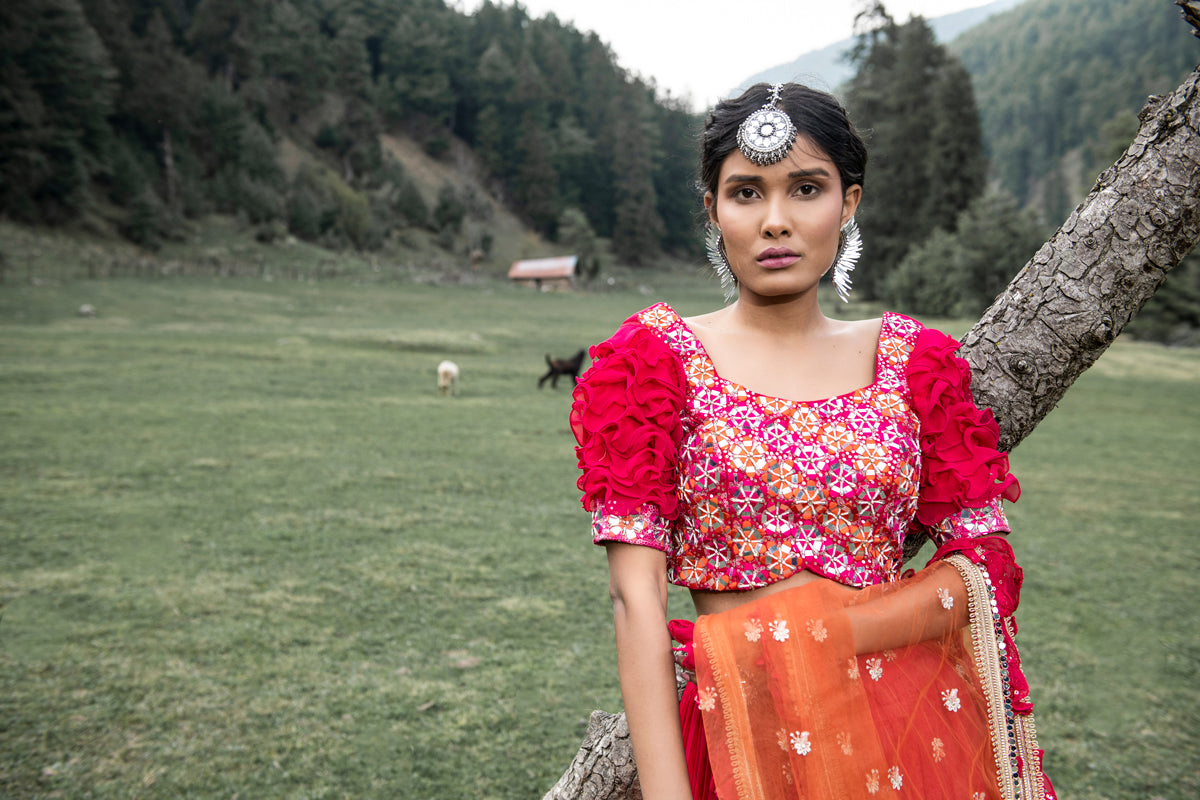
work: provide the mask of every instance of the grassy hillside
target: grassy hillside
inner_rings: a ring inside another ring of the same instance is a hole
[[[592,708],[620,708],[602,553],[587,542],[587,518],[578,508],[566,390],[536,389],[544,353],[567,353],[604,337],[628,314],[663,296],[691,314],[717,303],[717,285],[682,274],[653,274],[607,293],[537,294],[485,279],[454,289],[390,280],[265,281],[260,278],[191,277],[6,283],[0,293],[0,796],[28,798],[539,798],[571,759]],[[1066,800],[1195,796],[1200,790],[1200,703],[1195,595],[1200,588],[1193,482],[1200,353],[1118,341],[1012,458],[1025,492],[1010,514],[1026,576],[1021,635],[1050,772]],[[433,368],[447,356],[463,368],[460,397],[438,398]],[[94,319],[76,316],[83,302],[97,307]],[[687,614],[685,597],[676,594],[674,612]]]

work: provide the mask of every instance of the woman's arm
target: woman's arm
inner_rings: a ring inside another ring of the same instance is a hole
[[[970,623],[966,587],[960,574],[952,565],[940,562],[927,567],[902,584],[903,590],[889,592],[886,586],[868,602],[853,603],[845,609],[855,641],[855,652],[860,655],[904,647],[926,640],[939,639]]]
[[[994,608],[1002,617],[1012,616],[1018,604],[1023,575],[1005,535],[993,534],[985,537],[954,539],[942,545],[929,565],[904,582],[882,587],[869,602],[853,603],[846,609],[858,654],[882,651],[942,637],[969,624],[967,588],[959,569],[943,560],[951,554],[961,553],[985,573],[992,587]]]
[[[643,796],[647,800],[690,800],[691,796],[681,733],[674,665],[667,625],[668,584],[665,553],[648,547],[613,542],[606,544],[610,574],[610,594],[613,606],[620,684]]]

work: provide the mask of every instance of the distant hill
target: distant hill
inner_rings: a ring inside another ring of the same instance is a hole
[[[735,91],[743,89],[759,82],[773,83],[777,82],[798,81],[829,91],[834,92],[853,76],[853,68],[844,58],[844,54],[855,45],[855,37],[849,37],[824,48],[803,54],[791,62],[779,65],[749,77],[740,84]],[[961,34],[997,14],[1016,7],[1026,0],[995,0],[984,5],[928,20],[939,42],[950,42]]]
[[[1137,114],[1149,95],[1170,93],[1198,63],[1200,47],[1177,7],[1167,0],[1031,0],[958,37],[951,45],[971,75],[994,178],[1024,203],[1037,207],[1047,222],[1060,222],[1090,189],[1098,173],[1113,163],[1137,132]]]

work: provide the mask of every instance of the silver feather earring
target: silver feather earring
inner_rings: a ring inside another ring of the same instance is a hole
[[[841,241],[833,268],[833,275],[832,280],[837,294],[843,302],[848,303],[851,289],[851,282],[850,273],[854,270],[856,263],[862,252],[862,239],[860,230],[855,220],[852,216],[841,229]]]
[[[709,261],[719,278],[726,304],[731,303],[737,293],[737,281],[733,273],[725,253],[721,231],[716,225],[709,223],[707,227],[706,240],[706,253]]]

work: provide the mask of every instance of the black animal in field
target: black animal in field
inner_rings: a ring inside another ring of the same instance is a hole
[[[575,355],[568,359],[556,359],[547,354],[545,359],[549,369],[538,381],[538,389],[542,388],[545,382],[550,380],[552,388],[557,388],[558,377],[571,376],[573,386],[577,382],[585,355],[585,351],[581,349]]]

